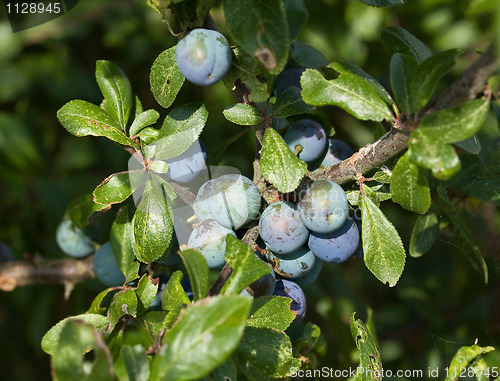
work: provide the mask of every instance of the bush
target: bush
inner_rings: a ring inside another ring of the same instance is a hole
[[[0,51],[0,154],[5,162],[0,178],[5,185],[0,226],[0,338],[3,344],[1,371],[6,379],[233,380],[299,379],[311,377],[369,380],[383,379],[457,379],[457,371],[471,379],[500,379],[500,355],[493,349],[500,337],[495,311],[498,305],[499,157],[499,79],[494,40],[500,10],[495,2],[464,1],[461,8],[444,0],[403,4],[399,1],[205,0],[150,0],[145,4],[86,2],[44,29],[5,34]],[[84,248],[70,258],[58,247],[57,230],[62,220],[85,239]],[[216,52],[181,43],[202,30],[225,50]],[[119,281],[110,278],[98,257],[105,251],[119,269]],[[309,140],[308,131],[294,128],[304,123],[320,127],[321,139]],[[317,184],[331,184],[337,193],[312,193]],[[340,221],[330,221],[340,207]],[[219,179],[237,179],[239,186]],[[353,377],[349,369],[364,370]],[[312,147],[313,157],[302,157]]]

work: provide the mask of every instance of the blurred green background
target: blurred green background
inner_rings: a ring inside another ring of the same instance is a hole
[[[164,118],[167,112],[156,103],[149,89],[149,69],[158,54],[176,42],[160,19],[142,0],[116,1],[83,0],[64,17],[22,32],[12,33],[4,9],[0,7],[0,236],[0,243],[10,246],[14,260],[19,260],[39,255],[45,258],[65,258],[55,242],[55,230],[72,198],[88,193],[108,175],[127,168],[128,153],[103,138],[77,138],[67,133],[57,120],[56,111],[68,101],[76,98],[99,103],[102,97],[94,78],[95,60],[106,59],[118,64],[127,74],[145,109],[156,108]],[[474,344],[495,346],[499,349],[486,357],[491,365],[500,366],[500,220],[498,208],[472,199],[463,199],[461,204],[490,269],[490,283],[484,286],[481,274],[471,265],[469,248],[454,235],[453,229],[445,227],[431,251],[419,260],[408,256],[404,274],[395,288],[388,288],[375,279],[359,258],[340,265],[325,265],[317,282],[305,288],[309,305],[307,318],[321,327],[328,345],[328,352],[319,364],[340,370],[357,364],[355,347],[349,331],[349,316],[357,310],[357,317],[365,320],[370,313],[377,332],[384,368],[393,370],[445,368],[459,347]],[[418,37],[435,52],[458,47],[466,49],[453,71],[445,77],[443,84],[453,79],[477,58],[476,50],[484,50],[498,31],[491,15],[473,17],[466,14],[468,1],[444,0],[412,1],[386,9],[368,7],[357,0],[306,0],[310,18],[298,37],[323,52],[330,60],[343,60],[357,64],[389,88],[388,71],[389,57],[379,42],[380,30],[389,25],[400,25]],[[31,286],[0,294],[0,373],[3,380],[50,380],[49,358],[40,348],[41,337],[51,326],[64,317],[85,312],[94,296],[103,288],[96,280],[76,286],[69,299],[65,301],[63,286]],[[206,103],[211,114],[202,138],[211,151],[221,139],[238,134],[242,129],[222,119],[221,110],[234,102],[228,90],[220,83],[206,89],[186,84],[173,106],[197,100]],[[322,111],[340,137],[356,148],[373,141],[374,129],[333,108]],[[250,176],[254,145],[252,134],[247,133],[225,150],[220,163],[237,167]],[[415,216],[388,202],[382,208],[398,229],[407,248]],[[485,144],[500,137],[498,120],[492,113],[480,137]],[[101,220],[101,238],[107,241],[113,210]],[[213,14],[216,22],[222,21],[222,13],[216,9]],[[2,245],[1,258],[9,258],[9,251]]]

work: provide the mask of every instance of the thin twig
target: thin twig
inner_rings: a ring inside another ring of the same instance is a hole
[[[83,259],[66,259],[58,260],[36,259],[28,261],[19,261],[3,263],[0,267],[0,290],[5,291],[12,291],[17,287],[38,284],[76,284],[96,277],[93,270],[92,257]]]
[[[192,206],[193,205],[196,198],[196,195],[195,195],[187,188],[180,185],[179,184],[172,181],[169,181],[170,186],[171,185],[177,195],[178,194],[183,200],[183,201]]]
[[[232,273],[233,269],[228,263],[226,263],[221,271],[221,272],[216,280],[210,289],[209,288],[208,296],[212,296],[217,295],[219,294],[223,286],[226,282],[229,277]]]

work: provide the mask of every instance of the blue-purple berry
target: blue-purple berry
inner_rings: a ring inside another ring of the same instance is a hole
[[[209,268],[219,268],[225,263],[224,256],[226,248],[226,236],[230,234],[236,237],[236,235],[233,231],[222,226],[213,219],[208,219],[203,221],[194,228],[188,240],[188,246],[200,251],[202,255],[206,258]]]
[[[237,174],[227,174],[212,180],[208,200],[208,207],[210,214],[218,223],[227,228],[236,230],[249,222],[257,216],[260,210],[261,202],[261,195],[256,185],[247,177]]]
[[[221,33],[213,30],[199,28],[191,31],[184,36],[178,43],[176,49],[176,62],[180,71],[189,81],[198,85],[207,86],[215,83],[221,80],[225,75],[231,66],[232,56],[231,49],[227,40]]]
[[[298,152],[298,157],[305,162],[311,162],[319,158],[325,150],[327,143],[326,134],[322,126],[318,123],[309,119],[303,119],[294,123],[289,127],[284,136],[285,141],[292,152]]]
[[[301,220],[295,204],[285,201],[278,201],[268,206],[263,212],[260,218],[259,225],[259,232],[260,236],[270,250],[278,254],[292,253],[302,247],[309,237],[309,232]]]
[[[82,258],[94,252],[94,248],[90,237],[86,235],[84,231],[73,224],[72,220],[68,218],[61,222],[56,231],[56,240],[59,247],[63,252],[70,256],[77,258]]]
[[[211,179],[202,185],[199,189],[193,206],[194,211],[197,217],[201,222],[209,218],[212,218],[210,212],[208,204],[208,199],[210,194],[211,186]]]
[[[346,220],[348,215],[348,202],[344,190],[335,182],[328,180],[318,180],[311,183],[301,195],[298,205],[298,209],[300,217],[305,226],[312,231],[318,233],[329,233],[334,231],[342,226]]]
[[[360,239],[358,227],[351,219],[347,219],[341,228],[331,233],[324,234],[311,232],[308,243],[310,250],[319,258],[324,261],[334,263],[340,263],[345,261],[355,253],[358,248]]]
[[[280,275],[286,278],[297,278],[303,276],[309,272],[314,266],[316,259],[315,255],[310,250],[306,244],[293,253],[285,254],[274,254],[271,250],[267,250],[266,257],[269,262],[272,263],[274,270]]]
[[[97,278],[100,282],[109,287],[120,286],[125,283],[126,279],[117,262],[110,242],[108,241],[100,246],[94,255],[93,260],[93,267]]]
[[[317,279],[323,267],[323,262],[320,258],[316,257],[316,259],[312,268],[304,275],[300,277],[296,278],[292,280],[298,284],[298,285],[303,286],[309,285],[315,282]]]
[[[329,166],[337,164],[353,155],[353,151],[349,145],[341,140],[332,138],[328,140],[327,149],[317,162],[315,162],[316,166],[315,170],[323,169]],[[320,160],[319,164],[316,163]]]
[[[300,286],[296,283],[292,281],[284,279],[281,279],[276,282],[276,289],[275,287],[274,295],[286,297],[292,299],[290,309],[296,313],[295,319],[291,324],[297,324],[304,319],[306,312],[306,298],[304,293]]]

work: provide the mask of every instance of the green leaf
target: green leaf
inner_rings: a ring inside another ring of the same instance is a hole
[[[154,128],[147,127],[138,132],[137,136],[138,135],[141,141],[144,150],[148,147],[144,147],[152,143],[158,139],[160,132],[160,131]],[[149,156],[145,153],[148,158]]]
[[[482,357],[478,356],[470,365],[470,367],[474,372],[476,376],[476,380],[479,381],[489,381],[490,379],[489,374],[490,376],[491,372],[490,368],[486,362]],[[497,376],[497,381],[500,379]]]
[[[301,180],[307,171],[307,164],[301,160],[291,152],[281,135],[276,132],[273,128],[266,128],[264,136],[263,145],[261,152],[260,169],[264,177],[275,186],[283,193],[291,192],[297,188]]]
[[[176,270],[170,277],[164,289],[161,294],[161,305],[163,310],[169,311],[174,310],[180,306],[189,305],[191,302],[184,289],[181,284],[183,278],[183,274],[180,270]]]
[[[409,155],[410,160],[419,166],[432,170],[434,177],[440,180],[447,180],[460,170],[460,161],[452,146],[435,140],[432,136],[427,135],[423,130],[418,129],[411,133],[408,155]]]
[[[317,68],[322,67],[328,65],[330,61],[318,50],[312,46],[302,41],[293,41],[290,45],[290,51],[291,59],[299,66],[310,68]]]
[[[373,77],[367,73],[358,66],[354,64],[346,62],[336,61],[331,63],[327,66],[342,75],[348,73],[353,74],[363,79],[387,104],[392,105],[395,103],[391,96],[383,86]]]
[[[326,355],[327,349],[327,343],[323,335],[322,335],[320,327],[315,324],[310,322],[306,322],[302,333],[300,337],[295,340],[293,344],[293,349],[295,357],[300,357],[300,355],[304,353],[308,353],[308,358],[311,359],[312,357],[311,355],[317,354],[322,357]]]
[[[43,337],[41,342],[41,346],[43,351],[50,355],[54,355],[55,350],[60,338],[61,331],[66,324],[71,321],[80,321],[91,325],[99,331],[101,332],[105,330],[105,329],[109,323],[109,319],[106,317],[99,314],[82,314],[63,319],[51,328]]]
[[[284,4],[290,40],[294,40],[298,35],[301,28],[307,21],[309,15],[307,9],[304,4],[304,0],[284,0],[283,2]]]
[[[378,351],[376,343],[363,321],[359,319],[355,319],[355,312],[351,316],[350,323],[351,333],[353,338],[360,353],[359,355],[360,359],[359,367],[364,370],[362,375],[361,373],[361,381],[370,380],[381,380],[382,369],[382,363],[379,351]]]
[[[137,322],[138,326],[143,327],[148,337],[151,342],[155,342],[159,336],[165,330],[170,328],[171,322],[169,316],[173,318],[174,322],[177,317],[179,312],[179,311],[149,311],[142,315],[137,318]]]
[[[411,56],[416,59],[419,64],[431,56],[431,53],[425,44],[403,28],[396,26],[389,26],[382,31],[381,36],[381,40],[384,47],[390,54],[399,53]]]
[[[224,0],[223,5],[226,22],[230,34],[236,43],[249,54],[256,56],[271,74],[278,74],[284,67],[288,59],[289,45],[289,33],[284,6],[282,0]]]
[[[321,73],[316,70],[308,69],[301,75],[302,96],[304,101],[310,105],[319,106],[332,105],[340,107],[353,116],[361,120],[371,120],[375,121],[392,120],[393,115],[387,104],[383,100],[368,82],[354,74],[347,73],[334,80],[326,80]]]
[[[381,169],[376,172],[372,177],[373,180],[378,182],[381,183],[390,183],[391,181],[391,177],[392,173],[391,173],[389,168],[386,167],[388,166],[382,166],[385,167],[383,170]]]
[[[388,184],[378,184],[370,187],[364,183],[362,187],[366,196],[367,196],[371,199],[373,203],[379,206],[381,202],[386,200],[391,199],[392,195],[389,188]],[[360,191],[356,189],[351,190],[347,190],[345,191],[349,204],[354,206],[358,205],[360,193]]]
[[[296,115],[307,113],[314,109],[314,106],[307,105],[302,99],[301,90],[297,87],[291,86],[283,91],[277,98],[273,108],[273,117],[284,118]]]
[[[238,352],[248,359],[255,367],[265,375],[275,378],[284,377],[291,374],[292,368],[300,369],[301,361],[293,357],[292,350],[292,346],[289,336],[283,332],[274,329],[251,327],[246,327],[243,337],[238,347]]]
[[[175,200],[177,196],[177,195],[171,184],[166,180],[159,176],[156,177],[161,185],[166,196],[171,200]]]
[[[431,98],[433,94],[439,79],[453,67],[455,63],[455,57],[461,52],[457,48],[436,54],[428,58],[419,65],[415,70],[410,80],[409,89],[410,93],[411,113],[420,111],[428,102]]]
[[[133,317],[137,317],[138,301],[137,296],[134,290],[123,290],[125,291],[120,291],[115,294],[111,302],[110,306],[108,310],[108,315],[109,321],[112,326],[116,325],[122,316],[128,315]]]
[[[488,79],[487,84],[490,89],[491,89],[492,97],[494,100],[498,100],[500,96],[500,75],[496,74],[498,75],[491,75]]]
[[[95,76],[100,89],[108,105],[108,110],[113,112],[109,114],[113,119],[117,121],[123,131],[125,131],[127,126],[132,107],[133,97],[131,86],[129,81],[126,75],[120,67],[108,61],[100,60],[96,64],[96,71]]]
[[[95,380],[98,375],[98,380],[107,381],[114,380],[113,366],[109,350],[101,340],[97,340],[98,334],[93,327],[86,324],[80,321],[70,321],[62,328],[59,342],[58,342],[51,360],[53,375],[55,380]],[[83,355],[91,349],[94,349],[94,360],[92,366],[89,361],[85,361],[85,367],[83,361]]]
[[[256,368],[249,359],[248,359],[242,354],[237,351],[233,354],[232,358],[235,363],[240,374],[244,374],[246,379],[249,381],[275,381],[277,379],[269,377],[265,375]]]
[[[231,235],[226,236],[226,245],[225,260],[234,269],[219,293],[224,294],[238,294],[252,283],[270,272],[270,268],[265,262],[258,258],[254,252],[250,247]]]
[[[160,115],[156,110],[151,109],[143,112],[136,116],[129,130],[129,136],[133,137],[134,136],[145,127],[152,125],[156,123]]]
[[[139,261],[149,263],[159,258],[165,251],[171,242],[173,230],[173,222],[171,213],[166,200],[161,186],[154,176],[150,175],[146,184],[141,200],[133,217],[132,221],[137,252],[136,254]]]
[[[476,155],[480,153],[481,151],[481,144],[479,140],[476,136],[472,136],[468,138],[452,144],[468,152]]]
[[[291,299],[286,297],[274,296],[266,296],[252,300],[254,301],[250,312],[250,316],[246,323],[247,326],[261,328],[269,328],[283,331],[288,328],[295,318],[295,313],[290,309]]]
[[[179,320],[164,337],[163,342],[165,346],[154,359],[152,365],[151,380],[167,379],[171,381],[201,378],[209,373],[216,367],[225,362],[237,346],[243,333],[245,321],[251,306],[251,300],[243,296],[236,295],[224,296],[220,295],[194,303],[187,307]]]
[[[162,160],[168,160],[181,154],[187,150],[198,138],[204,127],[208,117],[208,111],[205,105],[198,103],[190,103],[178,107],[172,110],[165,119],[156,142],[155,154],[157,159]]]
[[[370,198],[370,199],[378,208],[380,205],[380,200],[378,196],[374,190],[372,188],[365,184],[362,184],[362,188],[363,190],[364,196]],[[358,196],[358,203],[359,201],[359,194]],[[358,193],[361,194],[361,192]]]
[[[464,346],[459,349],[453,358],[448,368],[447,375],[448,375],[445,379],[445,381],[457,381],[461,376],[461,372],[468,367],[468,365],[481,355],[490,352],[494,350],[492,346],[482,347],[475,345],[471,346]]]
[[[144,314],[150,306],[157,295],[159,279],[157,278],[154,279],[146,274],[144,274],[139,281],[137,287],[135,291],[137,298],[138,302],[138,306],[137,311],[139,315]]]
[[[67,131],[74,135],[79,137],[88,135],[105,137],[120,144],[132,147],[136,150],[139,149],[138,145],[132,140],[128,138],[117,123],[104,111],[99,107],[86,101],[78,100],[74,100],[67,103],[57,112],[57,116],[60,122]]]
[[[126,279],[126,283],[138,278],[139,264],[136,260],[132,246],[133,225],[129,218],[128,208],[124,207],[119,210],[113,223],[111,229],[110,240],[113,251],[118,264]]]
[[[72,200],[67,207],[65,212],[65,216],[69,216],[70,218],[77,227],[81,229],[85,228],[89,223],[91,218],[96,214],[101,211],[108,209],[110,206],[95,203],[93,199],[93,195],[94,194],[90,193],[79,197]]]
[[[178,0],[174,0],[171,5],[170,9],[174,16],[177,21],[181,26],[184,31],[188,28],[199,27],[203,24],[207,13],[214,5],[215,0],[202,0],[192,1]]]
[[[143,106],[138,96],[135,96],[134,101],[134,105],[133,116],[134,120],[142,113],[144,112]]]
[[[150,374],[150,361],[147,354],[144,346],[138,344],[134,346],[128,345],[123,345],[121,349],[120,354],[123,359],[129,380],[130,381],[148,381]]]
[[[230,357],[229,359],[217,367],[213,370],[212,375],[214,379],[213,381],[226,381],[237,380],[237,369],[235,363]]]
[[[416,258],[421,256],[427,252],[433,245],[437,237],[439,231],[438,224],[438,218],[436,214],[431,211],[426,214],[418,217],[415,223],[410,240],[409,253],[411,256]]]
[[[96,314],[105,315],[107,310],[107,308],[102,306],[101,305],[106,297],[111,293],[117,292],[115,288],[111,287],[104,290],[99,293],[93,300],[91,305],[86,312],[86,314]]]
[[[391,183],[390,187],[393,201],[399,204],[405,209],[421,214],[425,213],[429,209],[431,202],[431,198],[429,186],[427,179],[427,171],[417,166],[410,161],[408,153],[405,153],[398,161],[392,172]]]
[[[93,202],[104,205],[109,205],[123,202],[131,195],[133,191],[130,180],[130,171],[125,171],[110,175],[97,186],[93,192]],[[145,176],[145,171],[140,171],[139,176]],[[140,184],[142,181],[138,181],[134,184]]]
[[[264,117],[262,111],[255,107],[248,104],[239,103],[226,107],[223,111],[225,118],[231,122],[238,125],[250,126],[259,124],[264,121]]]
[[[363,2],[369,5],[377,7],[382,7],[391,6],[399,4],[403,4],[405,2],[402,0],[360,0]]]
[[[364,260],[367,267],[380,281],[384,283],[388,282],[390,287],[394,286],[399,279],[403,271],[405,263],[405,251],[400,236],[394,227],[378,207],[366,196],[360,195],[358,203],[362,213],[362,240],[364,256]]]
[[[244,51],[236,47],[233,51],[236,57],[228,72],[223,79],[224,84],[230,91],[234,90],[236,86],[241,87],[243,83],[249,92],[249,101],[257,103],[260,102],[266,102],[269,97],[266,84],[259,80],[260,76],[266,72],[258,60],[252,54],[248,54]]]
[[[489,102],[481,99],[477,99],[466,102],[454,107],[437,111],[422,118],[419,124],[419,129],[434,140],[441,143],[455,143],[471,137],[481,128],[485,121],[489,108]]]
[[[207,296],[209,287],[209,270],[207,262],[204,256],[196,250],[192,249],[184,249],[179,252],[179,254],[187,270],[191,285],[194,300],[201,300]]]
[[[411,114],[413,108],[410,97],[410,80],[418,64],[415,58],[409,55],[400,53],[396,53],[391,57],[390,68],[391,85],[398,107],[403,113],[408,115]]]
[[[151,163],[150,167],[152,171],[158,174],[164,174],[168,172],[169,166],[166,161],[160,160],[155,160]],[[164,184],[168,184],[168,182],[160,180],[161,176],[158,180],[162,185]]]
[[[153,63],[150,74],[150,82],[151,90],[157,102],[165,108],[170,107],[175,100],[176,97],[184,82],[185,78],[178,69],[176,62],[175,50],[177,46],[173,46],[160,54]]]

